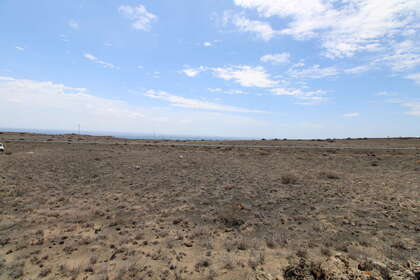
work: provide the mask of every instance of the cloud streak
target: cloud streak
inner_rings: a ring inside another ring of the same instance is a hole
[[[80,27],[78,22],[76,20],[72,19],[68,21],[68,26],[73,29],[76,30],[80,28],[78,27]]]
[[[343,117],[348,118],[354,118],[360,116],[360,113],[356,112],[351,112],[353,113],[349,113],[343,114]]]
[[[232,65],[234,66],[216,67],[211,67],[201,66],[197,68],[188,68],[181,71],[189,77],[195,77],[200,73],[206,71],[212,72],[215,77],[225,80],[229,81],[233,81],[239,84],[244,87],[271,88],[270,87],[276,86],[277,82],[272,80],[270,76],[263,67],[259,66],[255,67],[246,65]]]
[[[391,99],[387,101],[394,104],[398,104],[409,109],[407,112],[404,112],[408,115],[412,115],[413,116],[420,117],[420,99],[410,100],[395,99]]]
[[[120,68],[114,65],[114,64],[103,61],[99,59],[95,56],[89,53],[85,53],[83,56],[90,61],[91,61],[97,64],[101,65],[105,68],[112,69],[118,69]]]
[[[186,98],[181,96],[174,95],[164,91],[152,90],[148,90],[143,94],[148,97],[165,101],[171,103],[173,106],[186,108],[202,110],[219,111],[233,112],[242,113],[263,113],[263,111],[257,110],[253,110],[231,106],[223,105],[215,103],[203,101],[195,99]]]
[[[279,53],[277,54],[268,54],[261,57],[260,60],[262,62],[276,64],[284,64],[289,62],[290,58],[290,54],[288,53]]]
[[[123,5],[118,8],[119,13],[132,21],[132,27],[137,30],[150,31],[152,23],[158,20],[158,17],[154,14],[148,11],[147,10],[142,4],[135,6]]]
[[[255,67],[247,65],[230,65],[232,66],[218,67],[211,67],[201,66],[197,68],[190,68],[182,70],[188,77],[195,77],[200,73],[206,71],[212,72],[215,77],[228,81],[232,81],[246,88],[258,88],[265,89],[275,95],[292,96],[304,101],[295,104],[306,105],[315,105],[327,100],[327,98],[323,96],[327,92],[320,90],[315,90],[311,91],[293,88],[278,87],[282,82],[272,79],[271,75],[262,67],[260,66]],[[320,68],[318,64],[311,68],[305,69],[296,69],[296,67],[301,67],[305,64],[302,63],[291,67],[288,72],[289,78],[296,79],[310,78],[315,79],[338,75],[338,71],[334,68]],[[240,91],[225,91],[219,88],[210,88],[209,91],[214,92],[221,92],[229,94],[243,94],[246,92]]]
[[[407,75],[406,78],[412,80],[418,85],[420,85],[420,71],[419,73],[415,73]]]
[[[228,136],[259,137],[264,133],[267,124],[263,122],[236,112],[246,112],[255,110],[242,110],[235,107],[224,106],[213,108],[214,105],[203,102],[205,106],[211,106],[207,109],[189,110],[171,110],[171,106],[154,108],[137,106],[121,100],[115,100],[101,97],[91,94],[87,89],[68,86],[48,81],[38,81],[22,79],[18,79],[11,77],[0,77],[0,111],[5,117],[0,119],[0,127],[7,128],[23,128],[67,130],[75,129],[80,122],[84,130],[89,131],[145,133],[150,133],[154,130],[158,133],[164,133],[174,135]],[[176,99],[173,101],[185,108],[194,107],[201,107],[200,101]],[[162,93],[154,92],[155,96]]]
[[[387,1],[377,0],[350,0],[346,1],[334,0],[330,1],[312,0],[295,1],[285,0],[233,0],[236,5],[243,8],[256,10],[260,16],[265,18],[276,17],[288,20],[287,26],[279,30],[273,30],[267,22],[259,22],[253,25],[250,20],[248,29],[238,28],[242,31],[252,30],[255,26],[265,26],[267,33],[265,40],[271,39],[276,35],[289,35],[299,40],[304,40],[314,38],[320,39],[325,50],[324,55],[331,58],[342,57],[350,57],[361,51],[378,51],[388,45],[390,39],[401,34],[406,35],[412,34],[420,14],[420,2],[416,0],[391,0]]]

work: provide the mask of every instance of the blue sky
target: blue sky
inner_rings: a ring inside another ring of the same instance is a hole
[[[84,131],[97,131],[212,136],[300,138],[354,137],[420,136],[420,0],[302,0],[210,0],[112,1],[98,0],[46,1],[2,0],[0,4],[0,128],[76,130],[79,123]]]

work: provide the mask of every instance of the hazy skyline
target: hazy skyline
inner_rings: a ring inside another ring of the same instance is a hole
[[[272,138],[383,137],[390,136],[420,136],[420,0],[370,0],[328,1],[316,0],[294,1],[279,0],[121,1],[78,0],[70,1],[37,1],[5,0],[0,2],[0,30],[2,37],[0,47],[0,128],[75,130],[80,122],[84,131],[98,131],[209,136]]]

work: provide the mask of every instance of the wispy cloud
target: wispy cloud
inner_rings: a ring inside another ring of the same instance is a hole
[[[264,62],[268,63],[267,62],[275,64],[281,64],[288,63],[290,58],[290,54],[285,52],[283,53],[273,54],[269,54],[265,55],[260,58],[260,61]]]
[[[164,91],[152,90],[147,90],[144,95],[151,98],[158,99],[171,103],[174,106],[201,110],[220,111],[232,112],[247,113],[261,113],[264,111],[256,110],[252,110],[233,106],[223,105],[215,103],[193,99],[187,98],[180,96],[174,95]]]
[[[219,93],[233,95],[245,95],[249,93],[247,92],[242,90],[236,89],[231,89],[213,88],[208,88],[208,91],[214,93]]]
[[[317,79],[336,76],[340,73],[339,72],[334,66],[328,67],[324,67],[324,68],[319,65],[314,65],[308,68],[297,67],[293,67],[289,69],[287,74],[291,77],[295,78],[304,79],[310,78],[311,79]]]
[[[325,51],[325,55],[330,58],[341,57],[349,57],[361,51],[376,51],[380,50],[389,43],[389,39],[402,34],[409,34],[417,20],[420,12],[420,3],[416,0],[391,0],[387,1],[369,0],[358,1],[354,0],[346,1],[334,0],[330,1],[310,0],[299,1],[279,0],[275,1],[267,0],[234,0],[235,4],[246,9],[255,9],[263,18],[278,17],[289,21],[288,26],[278,31],[272,30],[266,22],[253,23],[249,19],[246,25],[249,30],[256,29],[257,26],[265,26],[266,34],[263,39],[267,40],[278,34],[290,35],[299,40],[311,38],[319,38]]]
[[[23,51],[26,50],[22,47],[18,46],[14,47],[19,51]]]
[[[200,73],[207,70],[209,68],[202,66],[195,68],[187,68],[182,70],[183,73],[189,77],[194,77],[198,75]]]
[[[128,119],[141,119],[144,115],[138,111],[130,109],[123,102],[97,97],[87,93],[87,89],[83,88],[77,88],[55,83],[50,81],[44,82],[29,80],[25,80],[6,77],[0,80],[0,95],[6,104],[12,102],[15,109],[19,108],[29,115],[38,114],[38,121],[42,119],[49,123],[64,121],[67,125],[70,122],[74,124],[74,118],[79,119],[79,115],[86,122],[90,122],[90,118],[104,118],[104,120],[111,120],[116,117],[121,118],[123,116]],[[60,118],[54,117],[55,112],[59,112]],[[26,122],[31,122],[29,118]],[[46,119],[51,119],[51,121],[46,121]]]
[[[105,68],[114,69],[119,69],[119,67],[118,67],[113,64],[103,61],[99,59],[95,56],[89,53],[85,53],[84,56],[87,59],[97,64],[101,65]]]
[[[419,73],[415,73],[407,75],[406,78],[409,79],[413,80],[416,84],[420,85],[420,71]]]
[[[237,14],[230,12],[225,12],[223,16],[223,20],[222,21],[224,25],[232,24],[242,32],[247,32],[256,34],[260,38],[265,41],[271,40],[278,32],[273,29],[269,23],[256,20],[252,20],[248,18],[241,14]]]
[[[397,95],[396,93],[392,93],[384,91],[380,92],[379,92],[374,95],[379,96],[397,96]]]
[[[314,105],[328,100],[324,95],[328,92],[321,90],[311,90],[287,87],[280,87],[278,86],[284,83],[290,83],[286,81],[280,81],[273,79],[269,73],[264,68],[260,66],[255,67],[247,65],[230,65],[232,66],[218,67],[211,67],[201,66],[197,68],[188,68],[181,71],[189,77],[195,77],[200,73],[206,71],[212,72],[214,76],[221,79],[234,82],[246,88],[260,88],[268,91],[275,95],[291,96],[304,101],[295,104],[308,105]],[[288,72],[290,77],[289,78],[297,79],[308,78],[319,78],[337,75],[338,74],[335,68],[327,68],[323,69],[316,65],[313,68],[296,70],[294,67],[301,67],[305,65],[301,63],[290,68]],[[241,90],[226,90],[219,88],[209,88],[209,92],[216,92],[228,94],[246,94],[246,92]]]
[[[202,66],[195,68],[187,68],[181,71],[185,74],[190,77],[195,77],[200,73],[204,71],[210,71],[218,78],[226,80],[231,80],[239,84],[244,87],[252,87],[267,88],[275,86],[277,83],[276,81],[272,80],[270,76],[263,67],[259,66],[258,67],[254,67],[246,65],[233,65],[235,66],[217,67],[210,67]]]
[[[414,68],[420,65],[420,41],[412,40],[406,40],[401,42],[394,42],[392,49],[390,53],[378,59],[378,63],[382,61],[389,64],[394,72],[401,72],[409,70]]]
[[[76,30],[80,28],[78,27],[80,27],[78,22],[76,20],[72,19],[68,21],[68,26],[71,28]]]
[[[343,114],[343,117],[348,118],[354,118],[360,116],[360,113],[356,112],[351,112],[353,113],[349,113]]]
[[[141,5],[135,6],[123,5],[118,8],[118,11],[124,16],[129,19],[133,21],[131,26],[135,29],[139,30],[150,31],[152,22],[153,22],[157,21],[158,17],[154,14],[146,10],[145,6]]]
[[[352,67],[350,68],[344,69],[344,72],[350,74],[358,74],[366,72],[372,69],[372,66],[370,65],[361,65],[359,66]]]
[[[404,99],[391,99],[387,102],[398,104],[409,109],[406,113],[406,114],[420,117],[420,99],[402,100]]]
[[[274,95],[283,96],[291,96],[296,98],[302,100],[301,102],[297,102],[296,104],[305,105],[315,105],[323,102],[327,100],[326,96],[324,95],[328,92],[321,90],[305,90],[297,88],[275,88],[271,89],[271,91]]]
[[[212,68],[213,74],[217,77],[226,80],[232,80],[244,87],[248,87],[269,88],[274,86],[278,83],[276,81],[272,80],[270,76],[263,67],[260,66],[254,67],[246,65],[238,65],[236,66],[220,67]]]
[[[19,79],[8,77],[0,77],[0,112],[6,116],[15,116],[10,118],[0,118],[0,127],[17,127],[40,129],[51,128],[49,129],[68,130],[75,129],[78,123],[82,123],[82,129],[86,131],[109,131],[127,133],[151,133],[154,129],[158,133],[177,135],[227,136],[260,137],[268,124],[253,118],[254,114],[239,114],[229,111],[223,112],[215,110],[171,110],[170,106],[159,108],[144,107],[135,106],[122,100],[115,100],[98,96],[91,93],[87,89],[68,86],[50,81],[39,81]]]

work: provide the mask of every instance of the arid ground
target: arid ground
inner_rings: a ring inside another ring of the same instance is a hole
[[[6,152],[0,155],[0,279],[283,279],[420,279],[420,150],[362,149],[342,150],[335,147],[420,147],[420,139],[374,139],[315,141],[191,141],[182,143],[246,144],[295,146],[302,145],[331,147],[327,149],[299,149],[232,147],[197,147],[169,146],[126,145],[137,141],[73,135],[54,136],[12,133],[0,133],[0,141],[6,145]],[[100,142],[119,142],[128,144],[94,144]]]

